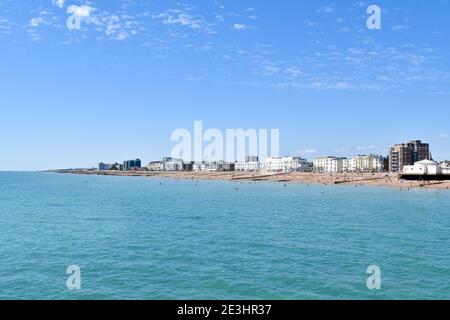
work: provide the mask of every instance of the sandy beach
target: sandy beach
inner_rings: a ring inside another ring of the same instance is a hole
[[[139,171],[109,171],[87,170],[55,170],[50,172],[65,174],[92,175],[119,176],[154,177],[188,180],[214,180],[237,181],[249,181],[256,182],[260,181],[290,184],[311,184],[334,185],[352,185],[356,187],[368,186],[375,187],[391,187],[403,189],[423,188],[424,189],[450,189],[450,181],[407,181],[399,179],[398,174],[374,173],[376,174],[365,173],[361,174],[355,173],[335,173],[331,174],[321,173],[249,173],[227,172],[161,172]]]

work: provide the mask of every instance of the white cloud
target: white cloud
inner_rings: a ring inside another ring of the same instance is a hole
[[[153,19],[162,19],[162,23],[166,25],[172,25],[185,26],[190,28],[194,30],[200,30],[209,31],[209,25],[203,18],[199,16],[195,16],[186,12],[184,12],[178,9],[171,9],[164,13],[152,16]]]
[[[166,19],[164,21],[165,24],[177,24],[183,26],[188,26],[194,29],[200,29],[200,25],[197,20],[196,22],[191,15],[185,14],[179,14],[177,18],[176,16],[175,18],[170,16]]]
[[[316,23],[310,20],[306,20],[308,21],[305,21],[305,25],[308,27],[315,27],[316,25]]]
[[[215,20],[218,22],[223,22],[224,20],[224,16],[221,14],[219,14],[215,16]]]
[[[9,20],[4,19],[0,19],[0,31],[2,31],[4,33],[9,33],[9,31],[11,28],[11,22],[7,21]]]
[[[372,150],[376,148],[376,146],[374,145],[369,145],[367,146],[358,146],[356,149],[360,151],[368,150]]]
[[[396,25],[392,27],[391,30],[394,31],[400,31],[409,29],[411,27],[404,25]]]
[[[123,31],[119,33],[116,38],[118,39],[116,40],[124,40],[128,38],[129,36],[128,32],[124,31]]]
[[[54,5],[60,8],[63,8],[65,3],[65,0],[52,0],[53,5]]]
[[[37,18],[32,18],[30,21],[30,25],[33,27],[38,27],[43,24],[44,24],[45,21],[44,20],[42,17],[35,17]]]
[[[107,37],[113,39],[120,40],[124,40],[128,39],[131,35],[135,35],[139,33],[140,29],[138,21],[136,21],[134,16],[126,15],[109,15],[107,16],[91,18],[92,22],[97,26],[97,31],[104,31]]]
[[[284,71],[285,75],[286,75],[291,78],[297,78],[301,75],[301,71],[296,67],[294,67],[290,66],[292,67],[287,67]]]
[[[250,30],[248,29],[253,29],[254,27],[248,25],[242,24],[234,24],[232,27],[232,29],[239,31]]]
[[[441,138],[448,139],[449,137],[449,135],[444,133],[443,133],[438,136]]]
[[[96,10],[94,8],[87,5],[83,5],[79,6],[76,5],[72,5],[67,8],[67,12],[68,14],[72,14],[79,17],[84,18],[90,17],[91,13]]]
[[[317,13],[322,14],[330,14],[335,12],[337,10],[335,9],[333,4],[331,4],[320,8],[316,10]]]
[[[59,28],[60,26],[58,22],[58,18],[50,11],[44,10],[39,11],[39,16],[32,18],[29,22],[29,26],[25,29],[32,41],[37,41],[41,40],[46,37],[42,33],[44,27]]]
[[[96,32],[100,32],[105,34],[106,38],[118,40],[126,40],[131,36],[137,34],[143,30],[139,25],[138,21],[136,20],[137,16],[126,14],[111,14],[102,11],[97,14],[97,9],[89,5],[84,4],[82,5],[69,5],[66,10],[67,14],[74,16],[82,20],[87,24],[94,26]],[[33,27],[37,27],[41,25],[51,25],[52,19],[56,19],[53,17],[47,17],[50,13],[41,12],[40,17],[32,19],[29,24]],[[28,32],[35,38],[41,39],[40,35],[35,30],[35,28]],[[54,5],[64,5],[66,1],[58,1],[54,0]],[[96,39],[100,39],[103,37],[99,37]]]

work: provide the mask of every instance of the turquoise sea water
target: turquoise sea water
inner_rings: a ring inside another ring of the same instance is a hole
[[[427,190],[402,191],[388,188],[359,188],[344,186],[310,186],[263,183],[157,180],[148,178],[75,176],[46,173],[0,173],[0,299],[336,299],[450,299],[450,192]],[[81,291],[69,291],[66,286],[66,267],[74,264],[81,267]],[[382,272],[382,290],[368,291],[366,269],[371,265],[378,265]]]

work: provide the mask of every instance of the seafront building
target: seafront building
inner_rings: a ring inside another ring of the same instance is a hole
[[[264,165],[264,171],[269,172],[277,172],[281,173],[288,172],[313,172],[313,165],[303,158],[299,157],[270,157],[265,160]]]
[[[417,179],[437,179],[435,180],[444,179],[450,179],[450,165],[445,162],[439,163],[435,161],[429,160],[423,160],[417,162],[413,165],[408,165],[403,168],[401,176],[406,179],[410,178]]]
[[[207,171],[210,172],[234,172],[235,170],[235,163],[231,162],[219,161],[212,161],[214,162],[210,162]]]
[[[192,172],[193,171],[194,163],[193,161],[189,162],[183,162],[183,171],[190,172]]]
[[[184,163],[182,159],[175,158],[171,157],[164,157],[162,163],[162,171],[183,171],[184,169]]]
[[[245,162],[236,162],[235,165],[235,171],[238,172],[259,172],[261,168],[259,160],[259,158],[255,156],[247,156]]]
[[[363,173],[376,172],[384,172],[384,165],[385,161],[383,156],[371,154],[372,155],[358,155],[353,157],[349,159],[343,159],[343,172],[359,172]]]
[[[130,160],[124,161],[123,166],[123,170],[126,171],[138,170],[141,169],[141,161],[140,159],[136,159],[134,160]]]
[[[146,167],[147,170],[150,171],[162,171],[163,169],[163,162],[161,161],[152,161],[154,162],[150,162]]]
[[[245,160],[245,162],[259,162],[259,157],[257,156],[247,156]]]
[[[109,164],[101,162],[100,164],[99,162],[98,169],[100,171],[107,171],[112,170],[113,166],[114,166],[113,164]]]
[[[315,159],[313,164],[313,168],[314,172],[319,173],[340,173],[344,171],[344,164],[348,165],[347,160],[346,158],[340,157],[329,156],[327,157],[320,157]]]
[[[260,170],[260,163],[258,162],[236,162],[235,165],[235,171],[238,172],[259,172]]]
[[[231,162],[224,162],[222,166],[222,172],[235,172],[235,163]]]
[[[389,172],[402,172],[404,167],[413,165],[417,162],[424,160],[432,160],[428,143],[423,143],[419,140],[415,140],[407,143],[397,144],[389,148]]]
[[[330,173],[372,173],[389,171],[397,172],[401,175],[406,174],[412,175],[424,172],[424,174],[436,172],[437,175],[449,173],[450,161],[439,163],[432,161],[429,144],[424,143],[420,140],[415,140],[407,143],[399,144],[389,147],[389,157],[374,154],[364,155],[357,155],[350,158],[331,156],[316,158],[312,164],[302,157],[270,157],[261,162],[257,156],[247,156],[244,161],[231,162],[219,161],[185,162],[181,159],[167,156],[160,161],[153,161],[141,169],[141,159],[123,161],[123,165],[117,163],[113,164],[101,162],[98,166],[98,170],[103,171],[115,170],[124,171],[137,171],[141,170],[152,171],[163,171],[212,172],[256,172],[278,173],[301,172]],[[420,162],[424,160],[429,160],[429,162]]]
[[[205,161],[201,162],[195,162],[193,165],[193,172],[208,172],[209,168],[209,163]]]

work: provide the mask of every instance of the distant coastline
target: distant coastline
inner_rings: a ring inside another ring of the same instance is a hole
[[[156,171],[105,171],[82,169],[62,169],[60,170],[51,170],[47,172],[65,174],[107,176],[147,177],[180,179],[181,180],[212,180],[235,181],[266,182],[273,182],[289,184],[310,184],[333,185],[348,185],[358,187],[366,186],[379,187],[392,187],[402,189],[441,189],[450,190],[450,181],[408,181],[400,180],[397,174],[375,173],[302,173],[295,172],[291,173],[249,173],[227,172],[178,172]]]

